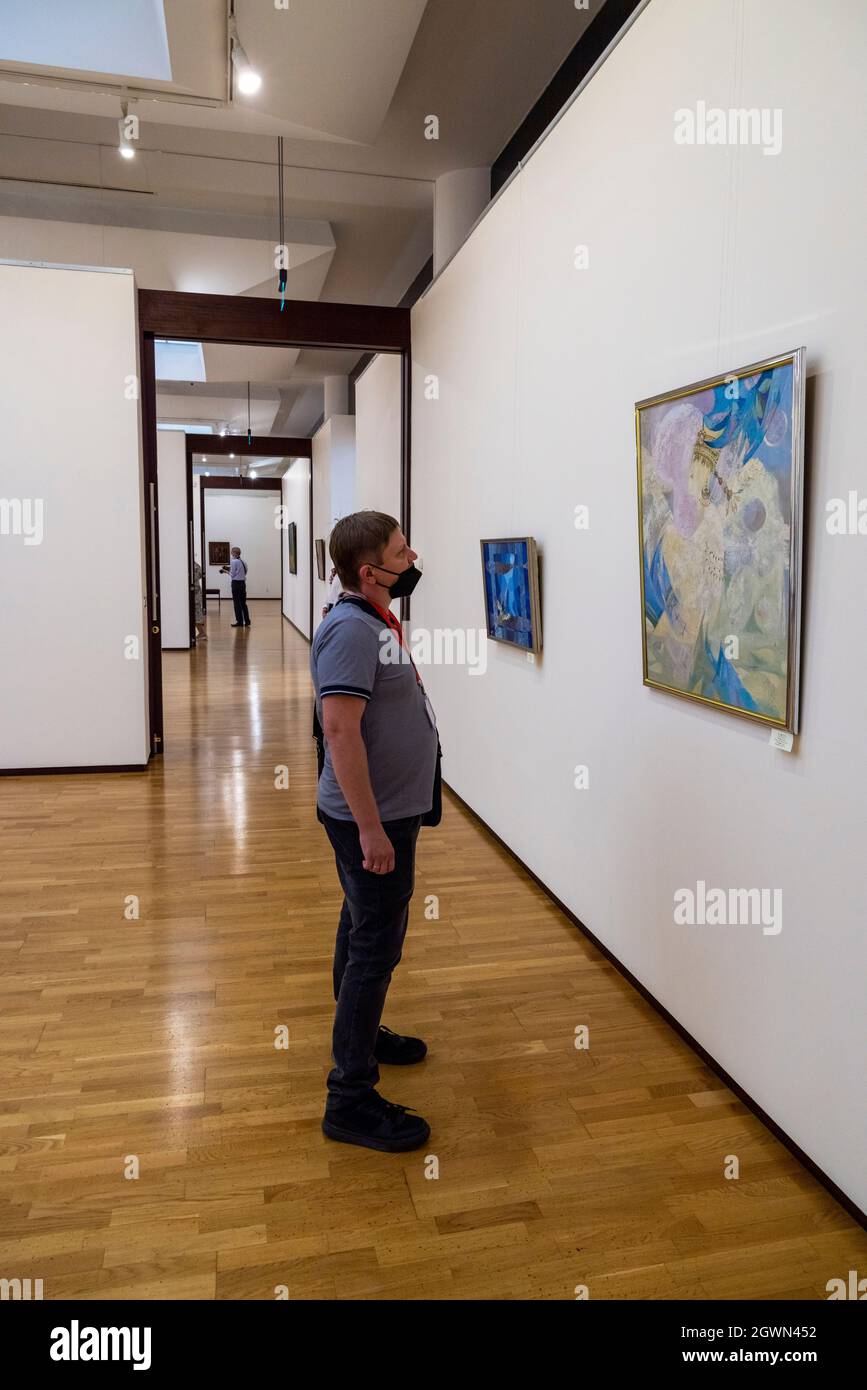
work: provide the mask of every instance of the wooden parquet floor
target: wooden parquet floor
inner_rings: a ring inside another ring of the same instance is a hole
[[[45,1299],[273,1299],[280,1285],[295,1299],[572,1299],[582,1283],[593,1299],[825,1298],[827,1280],[867,1266],[867,1235],[554,907],[502,849],[450,798],[440,827],[422,831],[411,925],[383,1018],[390,1027],[426,1037],[430,1056],[417,1068],[382,1068],[381,1093],[421,1111],[433,1126],[429,1145],[413,1154],[391,1155],[334,1143],[321,1133],[332,1020],[331,957],[340,895],[329,845],[313,813],[315,768],[306,644],[271,603],[258,602],[249,632],[231,631],[229,606],[209,617],[210,640],[195,653],[165,653],[166,754],[148,773],[0,778],[0,1051],[0,1277],[42,1278]],[[575,1050],[574,1030],[592,1024],[592,1051]],[[727,1182],[722,1160],[739,1154],[741,1177]],[[439,920],[425,918],[425,896],[439,897]],[[278,766],[288,766],[288,788],[274,786]],[[274,1047],[280,1024],[289,1046]]]

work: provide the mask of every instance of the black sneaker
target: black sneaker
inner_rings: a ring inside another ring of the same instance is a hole
[[[389,1152],[400,1152],[415,1149],[424,1144],[430,1135],[430,1125],[414,1111],[411,1117],[408,1112],[414,1108],[388,1102],[373,1089],[368,1097],[351,1107],[339,1108],[327,1103],[321,1127],[324,1133],[334,1140]]]

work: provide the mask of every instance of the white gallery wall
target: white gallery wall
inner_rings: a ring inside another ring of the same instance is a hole
[[[862,734],[867,653],[867,538],[826,533],[826,501],[866,490],[862,443],[865,382],[863,303],[864,184],[853,176],[852,116],[863,100],[861,73],[851,54],[864,49],[867,9],[843,0],[816,6],[808,0],[653,0],[413,311],[413,542],[427,562],[413,605],[412,628],[484,628],[479,538],[534,535],[542,552],[544,651],[535,664],[501,644],[489,643],[484,677],[455,666],[430,666],[424,677],[438,716],[447,781],[830,1177],[862,1207],[867,1199],[863,1114],[863,1033],[867,898],[863,869],[867,816],[867,742]],[[634,401],[801,345],[807,348],[808,495],[801,733],[790,755],[769,747],[767,728],[643,687]],[[709,886],[782,889],[782,929],[674,925],[674,893],[701,880]],[[674,112],[701,102],[720,107],[763,107],[782,111],[783,147],[675,145]],[[589,507],[589,530],[575,529],[575,508]],[[425,377],[438,377],[439,399],[426,399]],[[577,766],[588,767],[589,788],[575,789]]]
[[[276,489],[257,489],[211,488],[204,488],[205,522],[205,552],[210,541],[228,541],[231,547],[238,546],[248,566],[247,598],[279,598],[281,581],[281,532],[275,522],[280,520],[275,511],[280,503],[280,492]],[[231,598],[231,583],[229,575],[220,573],[220,567],[209,564],[205,571],[208,588],[219,588],[222,597]]]
[[[327,600],[328,580],[332,564],[328,548],[330,533],[335,521],[355,510],[356,462],[355,439],[355,415],[332,415],[320,428],[312,440],[313,514],[313,535],[325,541],[325,582],[319,580],[314,553],[313,562],[313,619],[314,633],[322,619],[322,608]]]
[[[191,639],[189,613],[190,575],[189,570],[185,435],[182,431],[158,430],[157,446],[159,513],[159,582],[161,625],[161,640],[163,649],[189,648]]]
[[[193,506],[193,533],[194,555],[195,560],[202,565],[201,544],[201,488],[200,475],[194,474],[192,480]]]
[[[401,520],[401,357],[397,354],[379,353],[355,383],[356,439],[356,509],[377,509]]]
[[[310,638],[310,586],[311,582],[310,493],[311,462],[308,458],[293,459],[282,479],[282,503],[284,507],[284,523],[296,522],[297,573],[290,574],[288,550],[285,526],[281,536],[283,575],[283,613],[305,637]]]
[[[0,658],[3,667],[0,768],[143,766],[148,760],[143,488],[137,353],[136,290],[132,273],[0,264],[0,400],[5,436],[0,464]]]

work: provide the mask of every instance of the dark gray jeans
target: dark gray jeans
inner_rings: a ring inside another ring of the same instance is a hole
[[[319,813],[335,852],[338,875],[345,894],[338,927],[333,967],[333,983],[336,1006],[332,1043],[335,1065],[329,1074],[327,1109],[333,1111],[363,1099],[380,1080],[374,1049],[391,974],[400,960],[408,922],[408,910],[414,887],[415,848],[421,823],[420,815],[382,824],[395,849],[395,869],[389,874],[376,874],[364,869],[357,823],[339,820]]]
[[[232,580],[231,585],[236,624],[241,625],[250,625],[250,616],[247,602],[246,581],[240,580]]]

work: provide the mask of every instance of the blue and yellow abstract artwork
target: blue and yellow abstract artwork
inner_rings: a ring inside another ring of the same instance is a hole
[[[509,644],[530,652],[541,651],[541,623],[538,574],[538,555],[534,539],[529,537],[514,539],[482,540],[481,548],[487,633],[489,638]]]
[[[796,732],[800,589],[803,381],[803,348],[789,355],[637,404],[636,415],[640,509],[645,683]]]

